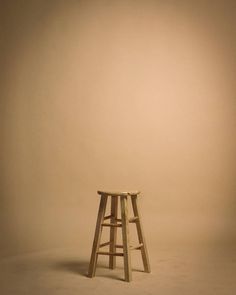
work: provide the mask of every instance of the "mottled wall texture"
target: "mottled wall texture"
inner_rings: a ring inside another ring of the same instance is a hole
[[[235,183],[236,137],[236,85],[235,80],[236,58],[236,1],[149,0],[117,1],[36,0],[14,1],[2,0],[0,6],[0,129],[1,133],[0,162],[0,257],[26,252],[72,245],[87,247],[92,241],[99,199],[95,191],[100,188],[139,189],[143,192],[140,202],[147,241],[150,246],[172,243],[234,243],[236,239],[236,187]]]

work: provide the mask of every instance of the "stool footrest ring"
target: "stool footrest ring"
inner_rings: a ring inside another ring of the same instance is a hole
[[[132,223],[136,222],[139,218],[137,217],[139,216],[136,216],[129,218],[129,222]],[[116,218],[115,221],[122,222],[122,219]]]
[[[136,216],[135,216],[129,219],[130,224],[131,223],[132,223],[136,222],[139,218]]]
[[[124,256],[124,254],[123,253],[119,253],[107,252],[98,251],[97,254],[101,255],[105,255],[118,256]]]
[[[143,243],[138,244],[140,245],[134,246],[130,246],[130,250],[138,250],[142,248],[143,247]],[[115,248],[123,248],[123,245],[115,245]]]
[[[138,250],[142,248],[143,247],[143,243],[138,244],[140,245],[135,246],[131,246],[130,249],[131,250]]]
[[[104,217],[104,221],[105,220],[109,219],[113,217],[113,215],[108,215]]]
[[[110,241],[100,244],[99,248],[104,247],[111,244],[111,242]]]
[[[122,224],[108,223],[102,223],[102,226],[106,226],[115,227],[121,227],[122,225]]]

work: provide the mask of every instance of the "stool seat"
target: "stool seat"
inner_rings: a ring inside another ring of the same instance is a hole
[[[131,196],[135,196],[141,193],[139,192],[141,191],[109,191],[99,190],[96,192],[100,195],[115,196],[129,196],[127,195]]]

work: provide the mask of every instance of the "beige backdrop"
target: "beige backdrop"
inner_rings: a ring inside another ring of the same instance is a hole
[[[1,1],[0,114],[1,137],[0,208],[0,252],[2,256],[49,248],[76,245],[83,247],[91,244],[99,200],[95,193],[98,188],[139,189],[144,193],[141,202],[145,231],[149,245],[176,243],[230,242],[236,239],[235,160],[236,89],[235,85],[236,19],[236,1],[66,1],[27,0],[23,1]]]

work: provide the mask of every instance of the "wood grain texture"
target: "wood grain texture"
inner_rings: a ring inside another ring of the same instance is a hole
[[[150,265],[141,220],[140,214],[138,206],[137,197],[138,195],[120,193],[119,195],[110,195],[110,192],[101,195],[101,197],[96,226],[92,250],[88,274],[89,278],[95,276],[98,255],[109,255],[109,268],[113,270],[116,266],[116,256],[124,256],[124,271],[125,281],[129,282],[132,280],[131,257],[131,250],[141,250],[142,258],[145,272],[150,272]],[[138,236],[139,244],[135,246],[130,246],[129,229],[129,223],[135,223]],[[100,244],[102,231],[103,226],[110,227],[110,237],[108,242]],[[122,227],[122,235],[123,245],[117,245],[117,231],[118,227]],[[107,200],[109,195],[111,198],[111,210],[110,215],[105,216]],[[132,205],[134,216],[129,219],[128,208],[128,198],[131,198]],[[120,198],[121,212],[121,218],[117,218],[118,212],[118,202]],[[109,251],[100,251],[100,248],[105,247],[109,245]],[[106,219],[110,219],[110,223],[103,223]],[[119,248],[123,249],[123,252],[117,252],[118,247]]]
[[[144,271],[149,273],[151,272],[149,260],[146,244],[142,227],[140,214],[138,206],[138,200],[137,196],[131,196],[132,205],[134,213],[134,215],[138,217],[138,218],[136,221],[136,225],[139,242],[139,243],[143,245],[140,249],[141,251],[144,268]]]
[[[118,198],[113,196],[111,198],[111,224],[115,225],[111,227],[110,232],[110,246],[109,250],[111,253],[115,253],[116,251],[116,247],[115,247],[117,239],[117,227],[115,226],[120,226],[122,225],[117,225],[117,220],[116,222],[117,217],[118,205]],[[116,256],[114,255],[109,257],[109,268],[111,269],[115,269],[116,265]]]
[[[121,196],[121,209],[122,229],[123,246],[124,258],[124,267],[125,277],[125,281],[129,282],[132,280],[131,261],[130,253],[129,238],[129,226],[128,211],[127,200],[127,196]]]
[[[107,201],[107,197],[106,195],[102,195],[101,197],[97,220],[94,238],[91,256],[90,261],[89,269],[88,272],[88,276],[92,278],[93,277],[94,277],[96,269],[97,261],[98,254],[97,253],[99,248],[101,237],[102,230],[102,226],[101,225],[104,219],[105,212],[106,208]]]

